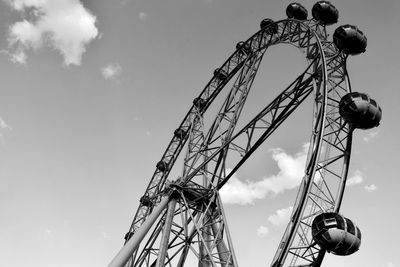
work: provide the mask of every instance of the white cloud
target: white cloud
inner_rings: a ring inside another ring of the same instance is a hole
[[[18,50],[11,54],[10,53],[10,58],[13,63],[17,63],[25,65],[27,61],[27,57],[25,52],[21,49],[18,49]]]
[[[291,206],[289,207],[284,209],[280,209],[275,212],[276,213],[268,217],[268,221],[274,225],[277,226],[288,223],[291,215],[292,213],[293,207]]]
[[[363,178],[361,171],[358,170],[354,172],[353,176],[349,177],[347,180],[346,184],[347,186],[351,186],[362,183],[364,179]]]
[[[107,79],[114,79],[119,75],[120,75],[122,71],[122,67],[118,64],[110,64],[102,68],[101,72],[104,78]]]
[[[295,188],[299,185],[304,175],[304,171],[309,144],[304,144],[302,151],[293,156],[289,155],[281,149],[272,149],[272,158],[277,164],[279,168],[278,174],[263,178],[262,180],[254,182],[252,181],[241,182],[236,175],[233,175],[220,191],[220,194],[223,202],[227,204],[237,204],[241,205],[254,204],[255,200],[264,198],[268,195],[282,193],[283,191]]]
[[[102,238],[107,239],[109,238],[109,236],[107,232],[103,231],[101,231],[100,234]]]
[[[50,229],[46,228],[44,231],[44,234],[43,235],[45,240],[50,240],[53,236],[53,231]]]
[[[13,62],[26,63],[26,52],[30,50],[36,50],[43,47],[48,47],[57,51],[63,56],[65,65],[80,65],[83,53],[86,51],[86,46],[98,36],[98,30],[96,26],[96,17],[87,10],[79,0],[6,0],[12,8],[20,12],[26,18],[11,25],[9,29],[9,46],[13,50],[11,59]]]
[[[3,130],[11,130],[11,127],[3,120],[4,119],[0,117],[0,129]]]
[[[10,131],[13,129],[3,120],[4,119],[0,117],[0,143],[4,145],[5,141],[4,134],[5,131]]]
[[[392,262],[388,262],[387,265],[387,267],[395,267],[395,266]]]
[[[99,231],[99,234],[102,239],[108,239],[110,237],[104,226],[102,226],[102,225],[98,227]]]
[[[268,235],[269,233],[269,229],[265,226],[260,226],[257,230],[257,235],[261,237],[264,237]]]
[[[10,51],[6,50],[0,50],[0,54],[4,54],[8,56],[13,63],[17,63],[25,65],[26,63],[27,57],[25,53],[22,49],[18,49],[12,53]]]
[[[363,137],[363,139],[365,142],[369,142],[370,141],[374,138],[379,134],[379,131],[372,131],[374,132],[369,132],[367,136]]]
[[[365,190],[369,192],[372,192],[377,190],[379,188],[374,184],[370,184],[372,185],[368,185],[364,186]]]
[[[147,20],[148,16],[148,14],[144,12],[140,12],[139,15],[139,19],[144,22],[145,21]]]
[[[224,187],[220,189],[220,195],[223,203],[228,204],[237,204],[241,205],[254,204],[255,199],[260,199],[264,198],[266,194],[263,193],[257,185],[260,182],[248,182],[250,181],[244,182],[240,181],[234,174],[230,179],[224,186]]]

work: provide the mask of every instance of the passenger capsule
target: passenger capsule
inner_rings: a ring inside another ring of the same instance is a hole
[[[215,77],[220,80],[225,80],[227,78],[228,74],[226,73],[227,72],[221,69],[215,69],[214,72],[214,77]]]
[[[166,171],[168,166],[167,163],[161,160],[162,161],[160,161],[156,164],[156,168],[161,172],[165,172]]]
[[[250,54],[251,52],[251,48],[249,44],[250,43],[246,43],[242,41],[238,43],[237,42],[236,49],[237,50],[241,51],[247,54]]]
[[[339,112],[344,120],[355,128],[364,129],[369,129],[378,126],[380,122],[382,115],[382,110],[375,100],[370,98],[368,95],[361,93],[356,92],[352,92],[343,96],[339,104]]]
[[[260,24],[260,28],[263,29],[268,27],[273,24],[274,25],[270,27],[267,31],[267,33],[277,33],[278,31],[278,25],[273,23],[275,22],[271,19],[267,18],[265,19],[263,19]]]
[[[193,102],[194,106],[198,108],[197,109],[201,111],[202,110],[206,107],[207,103],[207,101],[199,97],[198,97],[194,99]]]
[[[328,1],[319,1],[313,6],[312,11],[312,15],[314,19],[320,22],[325,25],[330,25],[336,23],[338,20],[338,11],[335,6],[334,6]]]
[[[333,35],[333,41],[339,50],[341,50],[350,55],[356,55],[365,52],[367,44],[367,39],[363,32],[359,30],[356,26],[348,25],[339,26],[335,31]]]
[[[292,3],[288,5],[286,11],[286,16],[287,14],[288,18],[291,18],[299,20],[306,20],[308,15],[308,13],[305,7],[298,3]]]
[[[174,136],[179,139],[184,139],[185,135],[186,137],[186,132],[182,129],[179,128],[174,131]]]
[[[127,232],[125,235],[124,239],[127,241],[132,237],[134,233],[132,232]]]
[[[337,213],[328,212],[330,213],[323,213],[315,217],[312,224],[312,235],[316,243],[322,248],[334,254],[342,256],[353,254],[354,252],[358,251],[361,243],[361,233],[358,227],[350,220]]]
[[[143,206],[150,207],[153,205],[153,202],[152,202],[150,197],[147,195],[145,195],[140,198],[140,202]]]

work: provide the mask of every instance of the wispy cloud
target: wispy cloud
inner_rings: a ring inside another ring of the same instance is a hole
[[[27,57],[24,51],[20,49],[18,49],[13,52],[7,51],[9,50],[0,50],[0,54],[3,54],[9,57],[10,60],[14,63],[18,63],[24,65],[26,64],[27,58]]]
[[[44,231],[43,235],[45,240],[50,240],[53,236],[53,230],[52,230],[48,228],[47,227]]]
[[[3,144],[5,143],[4,134],[7,131],[11,131],[12,129],[4,120],[4,119],[0,117],[0,143]]]
[[[235,175],[233,175],[220,191],[222,201],[227,204],[237,204],[241,205],[254,204],[255,200],[264,198],[270,194],[277,194],[295,188],[299,185],[304,174],[305,163],[306,161],[309,144],[305,144],[302,149],[303,150],[293,156],[288,154],[283,150],[279,148],[271,150],[273,159],[277,164],[279,168],[279,172],[275,175],[263,178],[262,180],[254,182],[252,181],[242,181]]]
[[[9,130],[13,129],[4,121],[4,119],[0,117],[0,129],[3,130]]]
[[[102,225],[98,227],[99,229],[99,234],[102,239],[108,239],[110,237],[108,233],[103,225]]]
[[[118,64],[109,64],[101,69],[102,76],[106,79],[108,80],[110,79],[114,79],[119,76],[122,72],[122,67]]]
[[[379,131],[372,131],[374,132],[369,132],[367,136],[363,137],[363,141],[368,142],[375,138],[379,133]]]
[[[362,172],[358,170],[356,171],[355,171],[353,175],[348,178],[346,184],[347,186],[351,186],[362,183],[364,180],[363,175],[362,177]]]
[[[107,232],[103,231],[101,231],[100,234],[102,238],[107,239],[109,238],[109,236]]]
[[[144,12],[140,12],[139,15],[139,19],[144,22],[145,21],[148,19],[148,14]]]
[[[278,209],[274,214],[268,217],[268,221],[272,224],[276,226],[281,226],[279,225],[285,224],[289,221],[293,208],[291,205],[290,207],[282,209]]]
[[[268,227],[264,226],[260,226],[257,230],[257,235],[261,237],[264,237],[268,235],[269,234],[269,230]]]
[[[387,267],[395,267],[394,263],[392,262],[388,262],[387,265]]]
[[[59,52],[63,56],[65,65],[80,65],[83,53],[86,51],[86,46],[98,36],[98,30],[96,26],[96,17],[88,10],[83,5],[79,0],[5,0],[12,8],[20,13],[25,18],[10,26],[9,31],[9,41],[11,60],[17,63],[26,63],[27,57],[27,51],[32,50],[34,51],[40,48],[47,47],[51,48]]]
[[[370,184],[372,185],[368,185],[364,186],[365,190],[368,192],[372,192],[377,190],[379,188],[374,184]]]

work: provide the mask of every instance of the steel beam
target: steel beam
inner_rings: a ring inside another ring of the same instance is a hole
[[[169,201],[169,196],[165,196],[158,205],[154,208],[152,212],[146,220],[125,245],[118,253],[113,259],[107,267],[123,267],[129,259],[130,257],[139,246],[141,242],[150,229],[153,225],[159,216],[165,209]]]
[[[175,207],[177,202],[176,199],[172,198],[169,203],[164,225],[162,239],[161,239],[159,252],[157,260],[156,267],[163,267],[167,253],[169,237],[170,235],[172,224],[173,219],[175,211]]]

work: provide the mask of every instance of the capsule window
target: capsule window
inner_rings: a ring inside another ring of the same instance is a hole
[[[377,107],[377,104],[375,100],[374,99],[370,99],[370,102],[373,106]]]
[[[361,240],[361,232],[359,228],[357,227],[356,226],[357,232],[357,238]]]
[[[357,111],[358,107],[356,103],[355,102],[351,102],[349,105],[349,108],[353,111]]]
[[[364,100],[368,101],[368,97],[366,95],[362,94],[361,93],[361,98]]]
[[[331,237],[328,231],[323,234],[322,233],[322,237],[327,241],[330,241],[331,239]]]
[[[369,122],[373,121],[375,117],[375,114],[371,112],[366,112],[363,116],[364,121]]]
[[[343,230],[345,229],[345,223],[343,217],[339,216],[336,218],[337,222],[337,228]]]
[[[335,254],[340,255],[347,255],[348,249],[348,245],[346,243],[342,243],[335,249],[334,253],[335,251]]]
[[[352,233],[350,234],[356,235],[355,232],[355,228],[354,224],[350,220],[346,218],[347,230],[347,232]]]
[[[335,226],[336,226],[336,219],[334,218],[327,218],[323,221],[325,221],[325,225],[327,228],[331,228]]]

